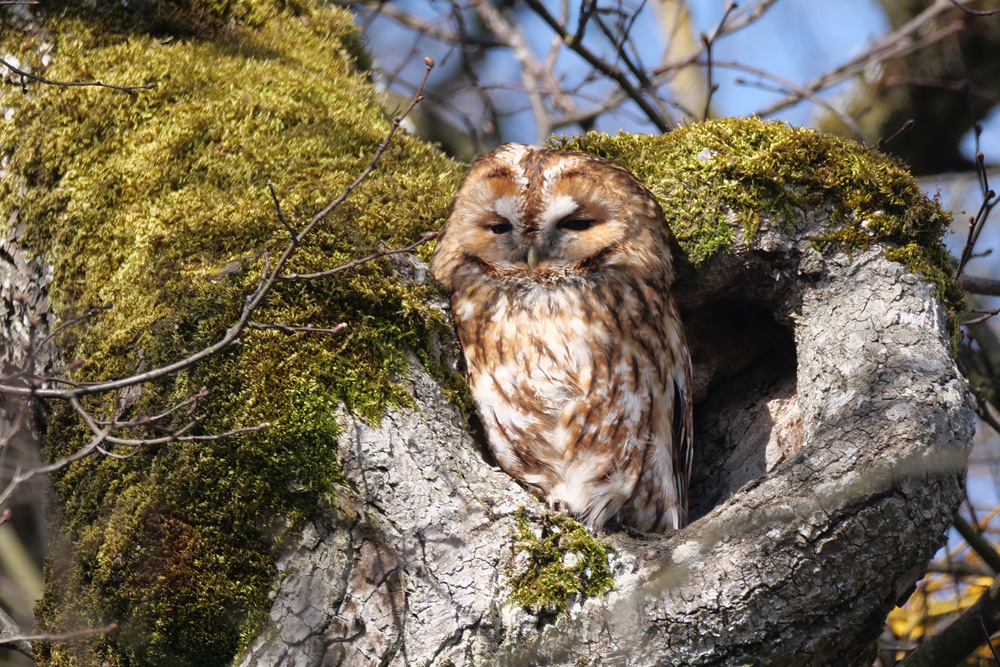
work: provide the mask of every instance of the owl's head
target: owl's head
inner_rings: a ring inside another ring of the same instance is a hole
[[[488,279],[553,283],[570,278],[623,275],[633,279],[644,274],[670,283],[672,279],[669,234],[656,198],[625,169],[603,158],[557,150],[537,150],[521,144],[506,144],[477,160],[461,184],[433,255],[432,271],[450,292],[459,289],[466,281]]]

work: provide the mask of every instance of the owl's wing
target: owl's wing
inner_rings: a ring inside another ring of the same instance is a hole
[[[686,523],[688,508],[688,490],[690,479],[693,455],[693,411],[690,399],[687,395],[688,382],[682,387],[675,379],[674,384],[674,395],[671,456],[673,460],[674,482],[683,517]]]

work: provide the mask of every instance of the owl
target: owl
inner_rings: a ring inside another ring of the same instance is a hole
[[[655,197],[623,167],[594,156],[507,143],[474,163],[459,189],[433,254],[431,271],[451,295],[452,312],[468,369],[469,382],[489,448],[501,468],[556,508],[569,513],[595,529],[613,521],[646,533],[680,528],[685,523],[692,452],[691,366],[682,324],[670,291],[673,278],[669,231]]]

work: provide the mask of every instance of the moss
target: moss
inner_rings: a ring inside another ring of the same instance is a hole
[[[614,579],[609,568],[608,552],[614,550],[608,543],[597,538],[581,524],[566,516],[548,513],[541,519],[540,526],[541,534],[537,535],[524,507],[517,513],[512,531],[513,539],[512,549],[515,556],[520,553],[528,554],[523,570],[512,566],[507,573],[512,587],[511,602],[529,608],[537,615],[545,612],[566,613],[572,595],[585,599],[602,595],[614,588]]]
[[[951,218],[936,199],[924,196],[917,181],[903,165],[867,146],[810,130],[752,118],[728,118],[684,127],[662,136],[591,134],[550,140],[550,146],[602,155],[628,168],[655,193],[693,273],[687,279],[696,279],[696,271],[714,257],[730,249],[735,239],[730,216],[734,216],[747,240],[758,231],[761,214],[775,214],[792,221],[795,211],[827,206],[833,222],[827,235],[814,241],[821,250],[865,250],[873,244],[885,244],[888,258],[904,263],[934,284],[953,325],[964,306],[963,291],[951,278],[951,259],[942,242]]]
[[[193,21],[180,30],[166,22],[151,36],[145,17],[122,12],[120,3],[47,3],[40,8],[55,45],[48,78],[127,84],[155,82],[154,89],[130,96],[106,90],[31,86],[28,96],[7,85],[3,105],[16,108],[15,122],[0,126],[0,148],[7,175],[0,183],[1,218],[26,224],[23,243],[52,264],[51,299],[64,319],[109,300],[115,307],[59,338],[67,357],[85,360],[75,380],[108,379],[175,360],[218,340],[233,322],[264,267],[264,253],[281,251],[288,235],[276,218],[266,182],[274,182],[286,216],[299,223],[334,197],[366,167],[391,120],[359,64],[360,43],[349,12],[315,3],[259,2],[162,3],[162,7],[217,7],[228,28],[215,31]],[[375,421],[389,405],[408,404],[409,396],[396,382],[413,352],[460,397],[464,382],[434,357],[435,340],[451,338],[451,323],[428,303],[438,290],[397,279],[382,261],[326,280],[281,284],[254,320],[325,327],[348,323],[341,336],[248,331],[239,345],[210,361],[123,398],[123,420],[158,413],[208,387],[194,414],[202,420],[194,432],[212,434],[269,421],[270,428],[217,441],[180,443],[138,450],[115,446],[127,459],[83,459],[54,476],[54,545],[46,596],[37,609],[40,628],[54,632],[119,622],[119,632],[80,644],[39,647],[46,665],[224,665],[257,633],[266,613],[277,553],[304,514],[338,498],[336,411],[342,406]],[[430,147],[400,133],[375,172],[302,247],[289,270],[305,273],[325,269],[383,247],[402,245],[441,225],[462,170]],[[45,453],[51,460],[78,449],[89,435],[66,406],[53,402]],[[110,415],[115,396],[88,400],[97,415]],[[182,410],[168,426],[181,427],[190,416]],[[37,66],[30,44],[18,57]]]

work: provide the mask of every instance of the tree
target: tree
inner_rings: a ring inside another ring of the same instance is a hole
[[[897,164],[859,145],[756,120],[717,121],[654,137],[589,135],[564,145],[605,155],[632,169],[660,198],[688,263],[677,295],[698,343],[701,456],[694,480],[700,521],[662,540],[618,534],[597,538],[567,519],[549,515],[510,479],[484,462],[467,423],[469,401],[441,294],[426,276],[427,248],[330,274],[331,265],[421,239],[443,219],[462,168],[416,138],[396,135],[368,79],[367,60],[347,12],[319,6],[262,2],[224,6],[145,4],[137,13],[113,4],[44,6],[41,23],[11,34],[30,51],[30,35],[59,38],[49,81],[90,81],[94,71],[117,71],[123,85],[156,82],[135,95],[38,85],[12,104],[17,122],[4,126],[6,217],[10,222],[7,302],[12,338],[30,350],[15,361],[29,369],[0,388],[45,419],[46,458],[61,465],[53,472],[52,541],[39,629],[53,633],[118,625],[78,643],[39,645],[44,664],[249,664],[554,662],[772,661],[776,664],[858,660],[871,656],[885,615],[918,578],[958,505],[972,425],[970,401],[948,352],[962,301],[939,240],[948,217]],[[151,373],[173,367],[149,382],[85,384]],[[368,181],[354,188],[386,138],[391,138]],[[199,364],[169,366],[217,345]],[[225,337],[242,320],[238,342]]]

